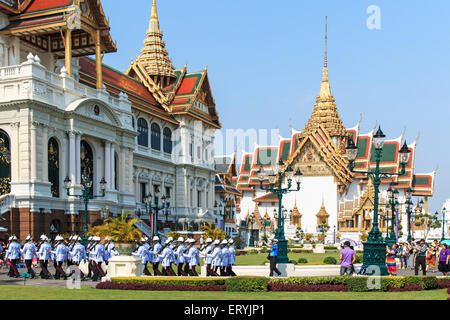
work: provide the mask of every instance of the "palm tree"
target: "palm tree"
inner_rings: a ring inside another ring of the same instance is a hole
[[[133,242],[139,240],[143,236],[142,232],[133,225],[142,221],[139,219],[133,218],[129,219],[128,217],[131,212],[124,213],[124,209],[120,217],[114,217],[106,219],[104,224],[93,228],[88,232],[88,235],[92,235],[99,236],[103,238],[108,236],[114,241],[118,243],[128,243]]]
[[[220,229],[216,228],[212,228],[211,225],[207,224],[209,225],[205,225],[203,229],[207,238],[210,238],[214,240],[216,239],[221,240],[225,239],[226,236],[224,231]]]

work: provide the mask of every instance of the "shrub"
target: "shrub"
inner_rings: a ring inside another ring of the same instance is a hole
[[[247,250],[247,254],[257,254],[260,252],[258,250],[254,249],[249,249],[251,250]]]
[[[363,254],[356,254],[355,257],[355,263],[363,263]]]
[[[334,246],[324,246],[324,249],[327,250],[335,250],[338,249]]]
[[[273,278],[269,280],[269,284],[276,284],[297,285],[319,285],[326,284],[339,285],[337,284],[345,285],[348,277],[340,276],[335,277],[299,277],[277,278]]]
[[[388,292],[393,292],[410,291],[420,291],[424,289],[419,285],[411,284],[406,284],[404,287],[400,288],[394,287],[390,287],[388,288]]]
[[[290,263],[296,265],[297,263],[298,262],[294,260],[290,260]]]
[[[326,264],[331,265],[335,265],[337,264],[337,260],[333,257],[326,257],[323,262]]]
[[[109,281],[105,282],[101,282],[96,285],[96,289],[122,290],[135,290],[158,291],[226,291],[226,285],[213,285],[215,284],[201,286],[197,286],[177,284],[164,284],[142,283],[130,283],[132,282],[124,283],[120,283]]]
[[[308,260],[305,258],[299,258],[297,262],[300,264],[304,264],[308,263]]]
[[[150,277],[113,277],[110,282],[121,284],[141,284],[164,285],[178,285],[198,287],[213,285],[225,285],[225,278],[200,278],[178,277],[152,278]]]
[[[267,253],[268,252],[268,248],[264,247],[259,251],[262,253]]]
[[[234,277],[226,279],[226,290],[233,292],[263,292],[268,290],[267,286],[269,279],[265,277],[243,276],[237,276],[239,277]]]
[[[438,288],[441,289],[450,288],[450,279],[438,279]]]
[[[294,253],[313,253],[313,250],[305,249],[291,249],[291,252]]]
[[[438,286],[438,281],[436,277],[428,276],[407,276],[409,277],[405,277],[405,284],[412,284],[421,286],[423,289],[427,290],[436,289]]]

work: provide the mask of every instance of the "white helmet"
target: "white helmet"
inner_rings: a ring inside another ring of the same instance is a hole
[[[32,239],[32,236],[30,235],[28,235],[25,240],[28,241]]]
[[[149,241],[149,238],[146,236],[144,236],[145,241]]]
[[[211,243],[214,241],[210,238],[207,238],[205,242],[207,243]]]
[[[165,241],[165,245],[166,245],[170,243],[172,242],[168,239]]]
[[[167,241],[168,240],[169,241],[173,241],[174,239],[172,237],[168,237]]]
[[[45,240],[46,237],[43,233],[40,237],[40,240]]]
[[[8,241],[11,241],[13,238],[11,235],[8,239]]]
[[[95,236],[93,240],[96,241],[101,241],[101,238],[99,236]]]
[[[69,241],[71,241],[75,238],[74,237],[73,235],[69,237]]]
[[[224,240],[220,243],[224,245],[228,244],[228,241],[227,240]]]
[[[185,243],[189,243],[190,241],[190,239],[188,238],[186,238]]]
[[[228,242],[229,244],[233,244],[234,242],[233,238],[232,240],[231,238]]]
[[[191,243],[195,243],[196,241],[196,240],[192,238],[188,241]]]
[[[55,240],[58,241],[62,241],[63,240],[63,236],[62,238],[59,234],[58,236],[56,236]]]
[[[49,238],[48,237],[44,235],[44,237],[43,241],[49,241]]]
[[[81,240],[80,236],[74,236],[73,239],[75,241],[80,241]]]
[[[93,236],[89,236],[88,239],[88,241],[92,241],[93,240]]]
[[[212,243],[215,245],[216,245],[220,244],[220,240],[216,240]]]
[[[18,239],[14,234],[12,237],[13,242],[15,240],[19,240]]]
[[[177,242],[184,242],[184,238],[183,237],[179,237],[177,240]]]
[[[153,239],[153,241],[160,241],[160,238],[158,236],[154,236]]]
[[[141,237],[140,240],[141,242],[145,242],[146,241],[144,237]]]

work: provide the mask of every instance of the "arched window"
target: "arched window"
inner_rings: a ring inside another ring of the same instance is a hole
[[[161,150],[161,130],[158,124],[154,123],[152,123],[151,128],[151,148],[155,150]]]
[[[59,147],[56,139],[52,137],[49,139],[48,146],[48,180],[51,184],[51,192],[52,196],[57,198],[60,196],[59,191],[59,186],[60,188],[59,181],[60,180],[59,173]]]
[[[4,195],[10,193],[11,171],[10,143],[9,135],[4,131],[0,129],[0,195]]]
[[[148,125],[146,120],[142,118],[139,118],[138,121],[138,134],[139,132],[138,141],[138,145],[145,146],[143,147],[148,147]]]
[[[166,153],[171,154],[172,152],[172,132],[169,128],[165,127],[163,131],[163,151]]]
[[[86,174],[87,177],[92,183],[94,178],[94,170],[93,153],[92,149],[88,143],[82,139],[81,143],[81,147],[80,151],[81,157],[81,164],[80,181],[83,182],[83,174]],[[93,194],[93,182],[90,189],[90,194]]]
[[[119,173],[120,175],[119,169],[118,162],[119,164],[118,157],[117,153],[115,153],[114,158],[115,156],[114,167],[114,173],[115,171],[114,178],[114,190],[119,190]]]

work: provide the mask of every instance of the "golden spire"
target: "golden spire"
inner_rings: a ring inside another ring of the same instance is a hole
[[[318,217],[329,217],[329,215],[325,208],[323,194],[322,197],[322,205],[320,209],[316,215]]]
[[[152,4],[151,17],[145,40],[144,41],[144,46],[141,51],[141,53],[137,58],[136,62],[140,63],[145,69],[148,75],[157,83],[163,87],[167,85],[171,78],[177,78],[174,72],[175,68],[170,59],[163,40],[163,33],[160,29],[156,0],[152,0]],[[167,81],[164,83],[164,79]]]
[[[319,125],[321,125],[328,132],[331,137],[345,137],[348,135],[347,131],[342,122],[337,111],[337,107],[335,103],[335,99],[331,92],[328,74],[327,47],[327,16],[325,22],[325,50],[324,59],[323,74],[320,92],[316,99],[316,103],[312,115],[307,124],[303,134],[307,134]]]

